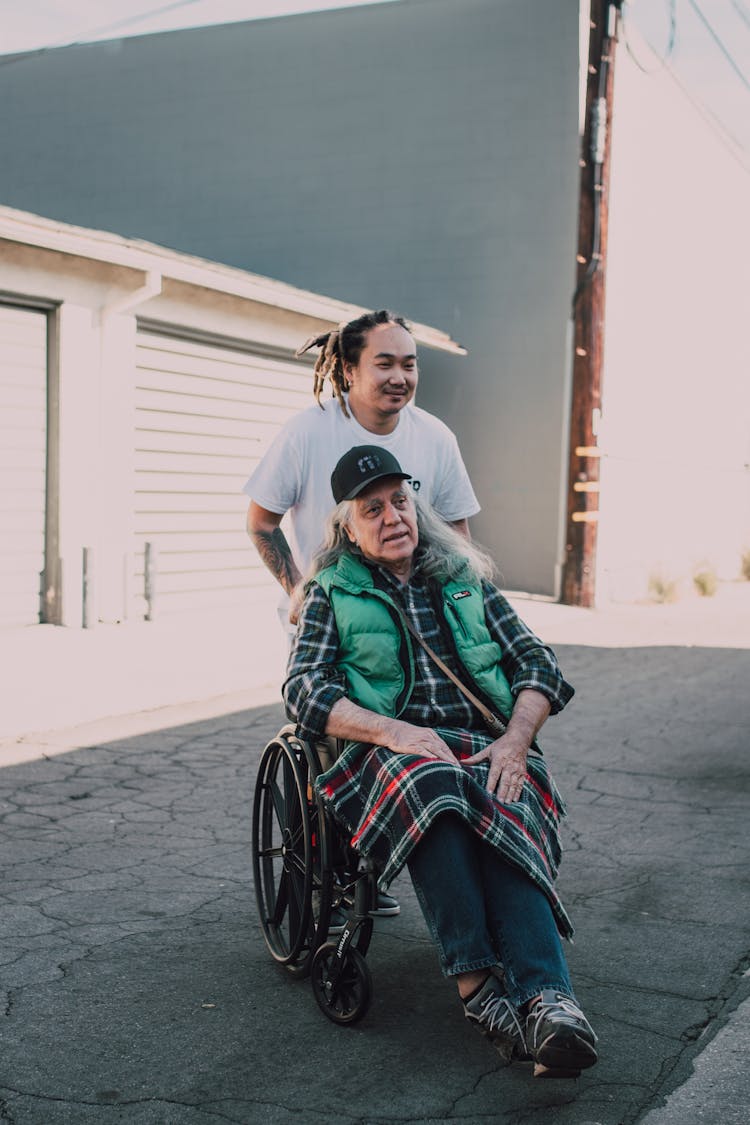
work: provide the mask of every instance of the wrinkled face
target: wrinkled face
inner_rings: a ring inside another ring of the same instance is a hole
[[[408,483],[394,477],[387,477],[373,483],[351,502],[351,514],[345,530],[350,541],[357,544],[366,558],[385,567],[400,577],[408,576],[411,570],[412,557],[418,542],[417,518],[414,502]]]
[[[345,365],[345,372],[349,385],[348,401],[356,417],[363,423],[387,423],[389,419],[395,420],[400,410],[413,398],[418,379],[416,344],[410,333],[398,324],[381,324],[369,330],[357,365]]]

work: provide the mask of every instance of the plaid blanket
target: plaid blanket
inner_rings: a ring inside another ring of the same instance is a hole
[[[532,753],[528,760],[528,774],[520,801],[503,804],[485,790],[489,769],[488,763],[466,767],[459,760],[477,752],[493,740],[483,732],[437,729],[438,733],[457,756],[456,766],[441,760],[394,753],[384,747],[355,743],[348,746],[333,766],[317,778],[316,787],[327,807],[349,836],[356,851],[374,860],[381,871],[380,884],[385,887],[393,880],[437,816],[448,811],[458,812],[484,841],[496,849],[504,859],[519,868],[548,896],[561,936],[571,937],[574,929],[553,886],[561,856],[558,827],[565,810],[562,799],[543,759]]]

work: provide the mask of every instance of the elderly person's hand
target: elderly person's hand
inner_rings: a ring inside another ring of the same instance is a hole
[[[389,724],[386,734],[386,739],[382,744],[397,753],[417,755],[430,758],[438,758],[449,762],[455,765],[457,760],[453,752],[433,729],[419,726],[399,720],[394,719]]]
[[[476,754],[463,760],[463,764],[471,765],[489,759],[490,765],[487,789],[503,802],[517,801],[520,797],[526,776],[526,765],[528,752],[536,735],[550,712],[550,703],[542,693],[534,689],[523,689],[518,693],[507,729],[503,735]]]
[[[525,779],[528,748],[524,741],[506,733],[476,754],[463,760],[463,765],[472,765],[489,759],[490,766],[487,787],[488,791],[495,794],[501,802],[516,802],[520,797]]]
[[[428,758],[438,758],[456,764],[457,760],[454,754],[433,729],[416,725],[405,721],[371,712],[345,697],[337,700],[330,710],[325,734],[335,737],[383,746],[396,753],[417,755]]]

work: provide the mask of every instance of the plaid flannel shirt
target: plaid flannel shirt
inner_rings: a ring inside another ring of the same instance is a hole
[[[348,694],[345,674],[336,667],[339,643],[335,619],[329,600],[320,586],[313,584],[304,604],[289,661],[283,693],[288,714],[297,724],[301,737],[314,741],[324,738],[329,711],[337,701]],[[561,710],[573,695],[573,689],[564,679],[553,652],[528,629],[499,590],[491,583],[483,581],[485,618],[492,639],[499,645],[503,654],[501,663],[515,699],[522,689],[538,690],[550,701],[552,714]],[[420,726],[485,730],[484,723],[476,709],[417,643],[413,643],[416,671],[414,690],[399,718]],[[402,586],[387,570],[372,566],[376,580],[387,591],[417,631],[449,667],[456,666],[452,644],[433,607],[428,585],[417,568],[409,581]]]

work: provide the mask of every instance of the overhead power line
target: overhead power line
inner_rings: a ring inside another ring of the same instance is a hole
[[[663,55],[657,55],[657,63],[653,66],[647,66],[639,58],[633,46],[630,34],[630,22],[629,7],[627,3],[623,4],[621,12],[621,23],[624,43],[628,54],[639,69],[646,74],[654,74],[664,66],[673,54],[676,42],[676,0],[669,0],[669,31],[667,45]]]
[[[732,5],[738,14],[749,27],[750,25],[750,12],[742,0],[732,0]]]
[[[709,33],[719,49],[742,82],[746,89],[750,90],[750,82],[747,77],[709,21],[699,4],[694,0],[688,0],[689,4],[703,24]]]
[[[732,5],[738,14],[749,27],[750,25],[750,14],[742,0],[732,0]]]
[[[175,0],[175,2],[153,9],[144,12],[85,32],[76,38],[77,44],[82,37],[98,36],[143,22],[147,19],[202,2],[204,0]]]
[[[204,0],[175,0],[171,3],[124,19],[81,32],[72,37],[67,37],[42,47],[16,53],[0,59],[0,65],[12,64],[45,54],[49,51],[64,47],[75,46],[80,46],[92,39],[144,22],[148,19],[198,3]]]
[[[694,110],[746,173],[750,173],[750,155],[744,145],[730,130],[707,104],[693,92],[679,75],[671,59],[676,41],[676,0],[669,0],[670,8],[670,31],[664,55],[657,55],[657,64],[648,67],[638,56],[633,44],[632,28],[633,20],[628,3],[624,4],[622,10],[622,37],[628,54],[637,67],[645,74],[652,76],[663,70],[667,74],[690,103]],[[687,0],[695,7],[693,0]]]
[[[666,65],[666,72],[721,143],[746,173],[750,174],[750,162],[748,151],[737,138],[733,135],[713,112],[689,90],[685,83],[681,80],[671,65]]]

